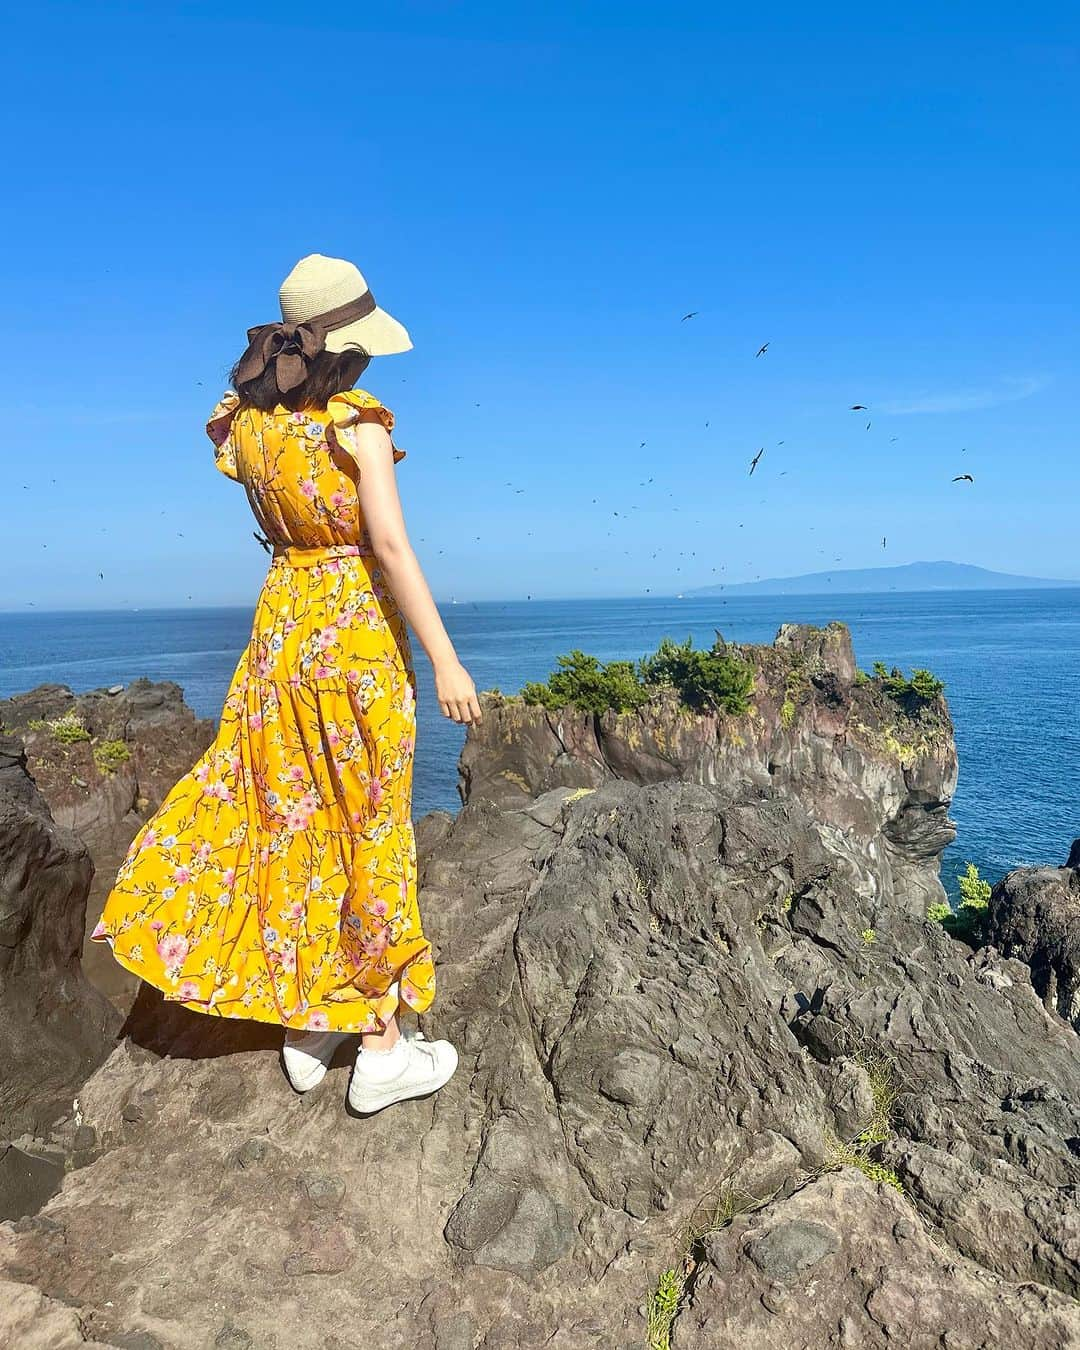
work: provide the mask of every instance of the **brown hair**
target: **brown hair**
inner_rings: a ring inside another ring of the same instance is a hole
[[[230,382],[240,399],[240,406],[272,411],[279,406],[295,411],[325,408],[332,396],[352,388],[371,360],[370,356],[362,350],[350,350],[340,353],[331,353],[324,350],[310,357],[307,378],[283,395],[278,389],[273,364],[268,364],[258,378],[242,381],[238,380],[237,373],[243,357],[231,368]]]

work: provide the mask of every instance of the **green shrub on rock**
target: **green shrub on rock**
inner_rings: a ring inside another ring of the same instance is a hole
[[[919,700],[927,703],[935,701],[944,691],[944,682],[936,678],[930,671],[923,668],[914,669],[909,684],[910,689]]]
[[[880,661],[874,664],[874,677],[880,681],[885,693],[898,702],[920,706],[935,702],[945,690],[944,682],[938,679],[928,670],[920,668],[914,670],[910,679],[905,678],[899,667],[893,667],[891,671]]]
[[[524,685],[521,692],[525,702],[540,705],[551,710],[572,706],[597,714],[610,710],[622,712],[641,706],[650,697],[650,691],[641,684],[631,662],[623,660],[601,664],[597,658],[575,649],[568,654],[557,657],[559,669],[553,672],[546,683],[530,682]]]
[[[576,649],[557,658],[558,667],[545,682],[527,682],[520,691],[525,702],[554,710],[570,706],[596,714],[611,710],[625,712],[642,706],[666,687],[675,691],[681,703],[695,711],[740,714],[747,712],[754,681],[753,670],[717,636],[711,649],[694,648],[691,636],[683,644],[665,636],[655,652],[634,663],[623,659],[605,663]]]
[[[681,645],[666,637],[662,639],[656,652],[639,663],[640,676],[647,686],[669,685],[677,691],[682,702],[700,711],[722,711],[737,715],[747,712],[753,685],[753,670],[729,649],[718,633],[710,649],[694,649],[692,635]]]
[[[975,912],[986,911],[992,890],[989,883],[982,879],[975,864],[968,861],[964,874],[959,879],[958,883],[961,899],[961,908],[969,908]]]
[[[949,934],[973,945],[978,945],[982,940],[982,928],[992,890],[991,884],[981,878],[977,866],[971,862],[967,862],[965,871],[958,880],[960,902],[955,910],[947,904],[939,903],[929,906],[926,917],[932,921],[940,922]]]

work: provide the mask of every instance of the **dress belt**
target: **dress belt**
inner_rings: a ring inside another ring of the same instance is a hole
[[[332,559],[341,557],[367,555],[370,551],[357,544],[334,544],[307,547],[275,543],[272,558],[272,562],[283,562],[286,566],[302,568],[315,566]]]

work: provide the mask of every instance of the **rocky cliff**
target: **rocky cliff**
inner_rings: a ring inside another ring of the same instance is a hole
[[[0,703],[0,729],[21,741],[27,769],[56,823],[80,839],[94,862],[85,904],[87,932],[96,924],[106,895],[129,844],[140,824],[155,810],[178,777],[189,769],[214,736],[214,722],[194,716],[177,684],[139,679],[129,684],[77,694],[63,684],[44,684]],[[136,994],[136,983],[98,944],[86,944],[84,954],[88,976],[124,1012]]]
[[[785,624],[772,646],[727,646],[754,671],[750,708],[744,716],[694,713],[669,696],[633,712],[593,714],[570,708],[552,712],[516,697],[490,699],[482,735],[469,737],[460,761],[459,792],[464,802],[479,796],[509,809],[554,786],[591,787],[616,779],[638,784],[676,780],[797,797],[833,836],[849,867],[888,904],[903,906],[921,918],[929,903],[945,899],[938,875],[940,854],[956,835],[947,811],[957,780],[957,756],[945,700],[891,696],[886,680],[866,678],[857,670],[848,628],[835,623],[824,629]]]
[[[1032,988],[1026,963],[962,945],[923,917],[944,842],[956,758],[944,704],[908,709],[856,674],[844,633],[788,630],[775,647],[757,650],[754,709],[737,724],[664,710],[635,720],[542,715],[512,700],[491,699],[463,754],[464,808],[420,821],[421,905],[439,957],[439,998],[426,1027],[460,1046],[461,1069],[443,1092],[360,1122],[342,1114],[347,1056],[311,1097],[294,1097],[256,1034],[190,1015],[176,1022],[143,998],[126,1038],[80,1092],[81,1122],[62,1190],[37,1213],[0,1227],[0,1276],[21,1283],[19,1306],[44,1295],[50,1316],[78,1309],[78,1335],[128,1347],[407,1347],[425,1350],[624,1347],[1051,1347],[1080,1346],[1080,1062],[1074,1030]]]
[[[1005,953],[1028,964],[1034,986],[1047,1007],[1080,1030],[1080,886],[1080,838],[1074,842],[1063,867],[1021,867],[1006,874],[992,892],[983,929],[986,938]]]
[[[196,720],[176,685],[139,682],[77,695],[64,685],[49,684],[0,702],[0,1217],[19,1216],[41,1203],[59,1184],[65,1159],[48,1135],[61,1120],[70,1136],[76,1127],[76,1093],[93,1069],[107,1056],[138,985],[98,945],[84,946],[84,930],[98,919],[101,902],[134,831],[212,736],[212,724]]]
[[[93,868],[87,846],[71,831],[57,824],[29,773],[23,744],[11,735],[0,735],[0,1140],[42,1133],[61,1115],[70,1110],[73,1093],[109,1051],[120,1020],[82,973],[83,917]]]

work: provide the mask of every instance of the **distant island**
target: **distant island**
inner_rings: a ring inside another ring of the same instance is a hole
[[[731,584],[715,584],[683,591],[685,595],[699,596],[723,593],[754,593],[766,595],[788,595],[838,593],[869,593],[935,591],[958,591],[1079,587],[1080,581],[1039,578],[1000,573],[972,565],[946,561],[913,563],[899,566],[825,571],[792,577]]]

